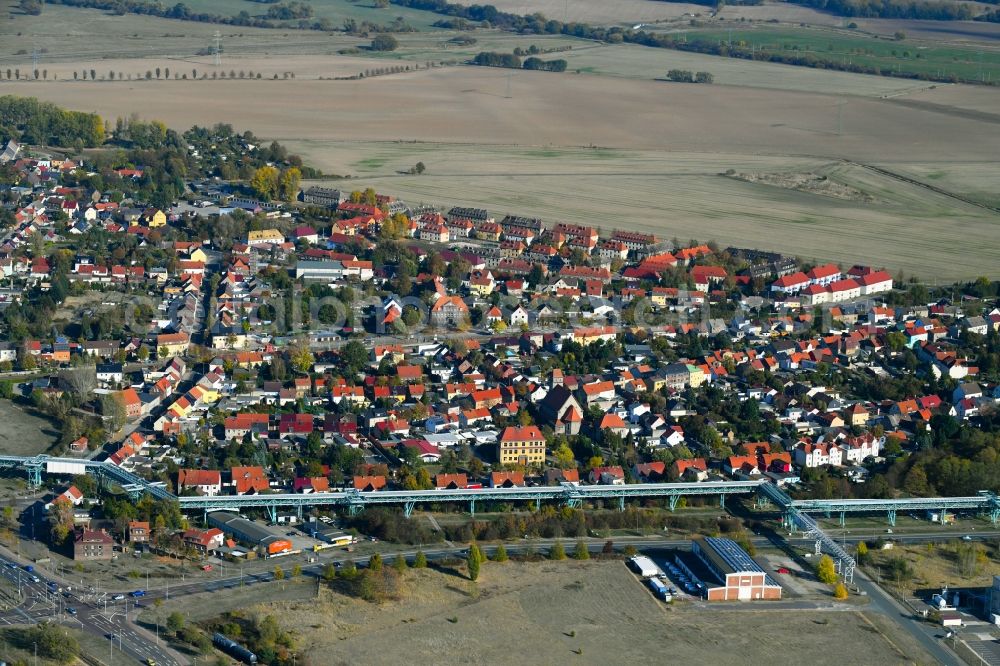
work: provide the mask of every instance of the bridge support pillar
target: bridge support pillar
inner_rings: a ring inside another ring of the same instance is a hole
[[[32,465],[32,466],[27,467],[28,485],[33,489],[38,488],[42,482],[42,470],[41,466]]]
[[[896,509],[889,509],[887,513],[887,517],[888,519],[889,525],[894,527],[896,525],[896,521],[897,513]]]
[[[842,575],[846,583],[853,583],[853,577],[855,566],[853,562],[848,562],[843,568]]]
[[[724,494],[720,494],[719,499],[719,505],[721,508],[725,508],[725,500],[726,496]]]
[[[363,510],[363,506],[360,504],[353,503],[348,505],[348,511],[350,516],[355,516],[359,514]]]
[[[674,512],[681,496],[674,494],[669,496],[669,511]]]
[[[407,501],[404,505],[404,516],[409,519],[412,515],[412,513],[416,502],[411,501]]]
[[[541,498],[536,498],[535,503],[535,508],[536,512],[540,511],[541,503]]]
[[[266,507],[268,511],[272,524],[277,522],[277,504],[271,504]]]
[[[822,551],[821,550],[821,546],[822,544],[820,539],[815,540],[815,546],[814,551],[816,556],[820,556]]]
[[[622,513],[625,509],[625,499],[624,495],[618,497],[618,510]]]
[[[470,515],[475,516],[475,507],[476,501],[477,500],[474,499],[470,500],[469,505]]]
[[[841,527],[845,527],[846,525],[846,513],[845,511],[841,511],[839,515],[839,523]]]
[[[1000,521],[1000,506],[995,505],[991,505],[989,514],[991,521],[994,526]]]
[[[303,505],[299,503],[296,507],[297,511],[297,517],[300,523],[303,517]]]

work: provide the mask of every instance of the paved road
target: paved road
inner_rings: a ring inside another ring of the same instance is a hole
[[[18,586],[23,603],[16,608],[0,613],[0,624],[29,624],[44,621],[61,622],[108,640],[109,662],[114,663],[114,655],[127,658],[123,663],[145,663],[150,658],[159,665],[180,666],[187,663],[146,631],[135,626],[127,615],[127,601],[110,599],[108,605],[80,596],[80,590],[67,590],[65,581],[56,580],[39,570],[27,572],[26,563],[0,557],[0,574]]]
[[[917,640],[921,645],[938,663],[953,666],[963,666],[964,662],[947,647],[937,636],[943,636],[944,630],[940,627],[935,627],[920,619],[915,618],[912,613],[863,573],[859,571],[856,575],[855,582],[868,596],[871,608],[891,618]]]

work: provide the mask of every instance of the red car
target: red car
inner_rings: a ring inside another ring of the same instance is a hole
[[[782,567],[781,567],[776,570],[776,573],[781,574],[789,574],[791,573],[789,569]]]

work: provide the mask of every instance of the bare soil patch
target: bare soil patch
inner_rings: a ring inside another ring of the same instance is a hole
[[[19,456],[30,456],[45,452],[55,443],[59,435],[58,431],[48,420],[27,412],[9,400],[0,400],[0,453]]]
[[[786,189],[790,189],[843,200],[871,203],[875,201],[874,197],[852,187],[835,182],[826,176],[813,173],[736,173],[727,175],[741,181],[752,183],[758,183]]]
[[[861,612],[797,612],[766,609],[767,603],[710,611],[681,604],[670,607],[654,599],[622,562],[564,562],[485,564],[477,584],[458,576],[427,570],[407,572],[404,599],[376,605],[324,591],[317,600],[269,604],[250,608],[251,613],[274,613],[284,627],[297,633],[297,646],[311,663],[334,664],[369,663],[374,664],[427,663],[451,664],[524,662],[529,663],[663,663],[664,648],[669,645],[670,663],[745,664],[749,663],[800,664],[805,652],[815,664],[868,663],[932,663],[917,649],[893,639],[898,647],[892,646]]]

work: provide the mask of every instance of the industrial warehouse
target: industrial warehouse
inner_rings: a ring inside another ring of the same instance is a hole
[[[271,557],[294,553],[292,542],[280,535],[275,533],[264,526],[231,513],[223,511],[218,511],[209,514],[207,518],[208,524],[220,529],[237,540],[256,549],[258,554],[265,557]]]
[[[782,593],[782,587],[768,575],[765,571],[741,546],[731,539],[712,537],[703,537],[692,541],[692,552],[696,557],[696,562],[692,563],[690,558],[686,560],[678,557],[677,561],[679,566],[696,580],[701,580],[705,587],[704,596],[708,601],[780,600]]]

